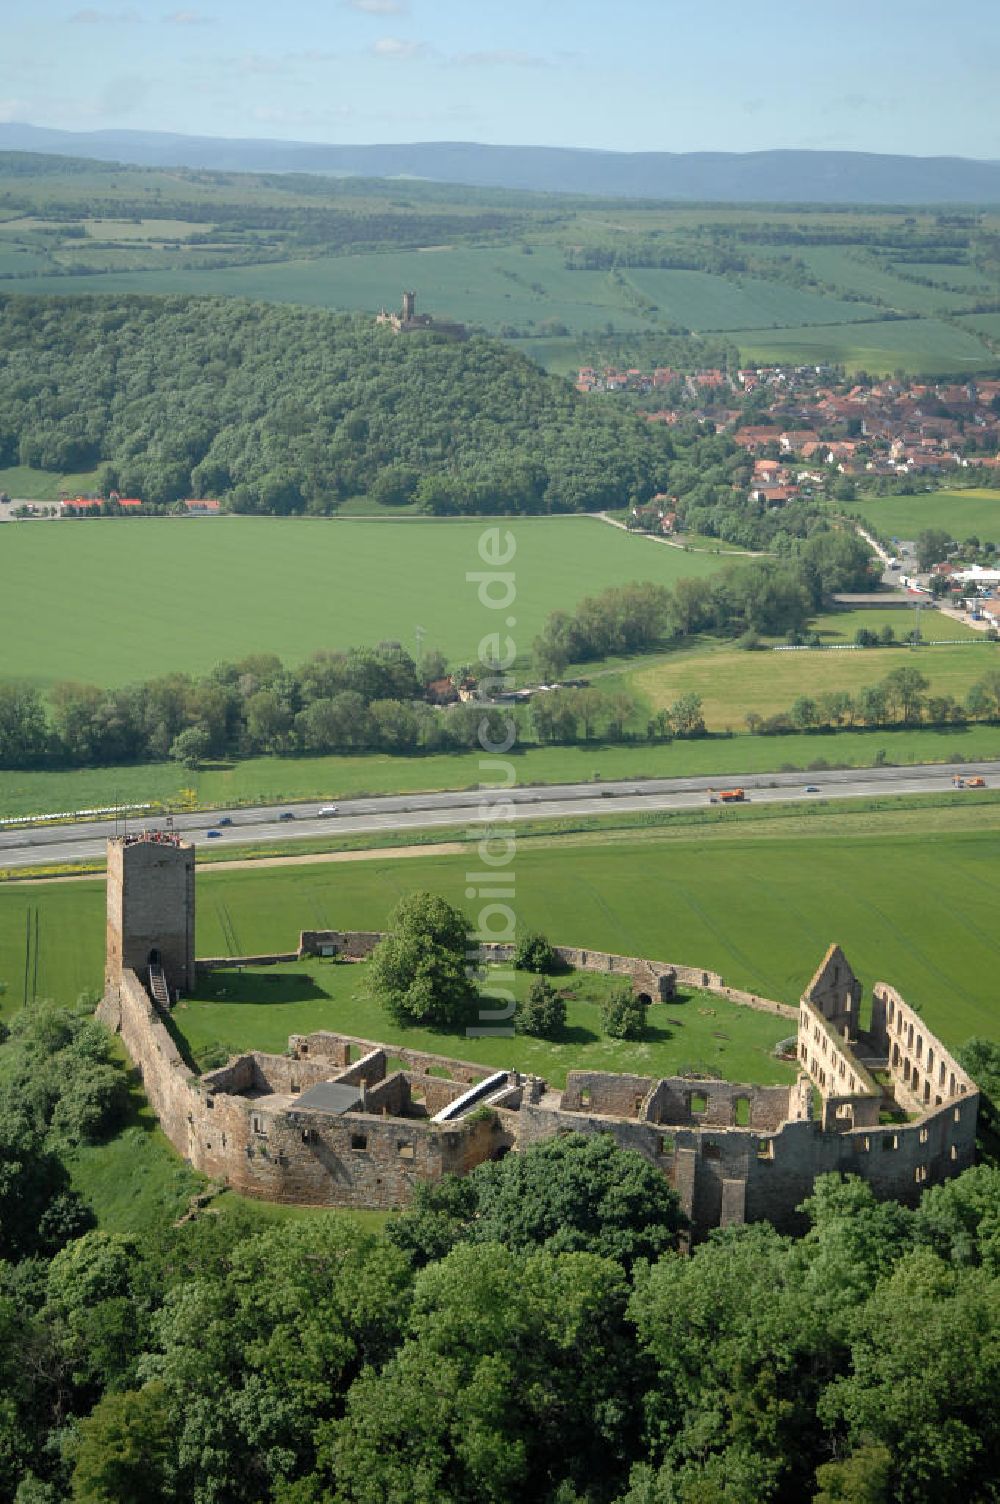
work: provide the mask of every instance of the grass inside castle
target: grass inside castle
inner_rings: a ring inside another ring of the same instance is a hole
[[[598,973],[568,971],[551,979],[567,1001],[566,1029],[552,1042],[522,1034],[484,1038],[469,1037],[465,1030],[445,1031],[399,1026],[366,989],[366,965],[318,959],[261,968],[227,969],[202,976],[196,996],[178,1003],[172,1019],[196,1064],[219,1063],[229,1054],[248,1049],[283,1053],[290,1034],[324,1029],[385,1043],[539,1075],[561,1088],[568,1070],[580,1069],[662,1076],[688,1071],[768,1085],[794,1080],[795,1071],[772,1056],[775,1044],[795,1031],[793,1020],[736,1006],[709,994],[685,990],[676,1003],[652,1005],[644,1038],[636,1041],[615,1040],[604,1035],[600,1003],[621,979]],[[534,977],[505,971],[496,979],[522,999]],[[511,1026],[484,1017],[480,1026],[502,1030]],[[504,1006],[487,996],[482,1000],[485,1010]]]

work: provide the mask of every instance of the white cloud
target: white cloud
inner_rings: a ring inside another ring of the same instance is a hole
[[[133,9],[114,11],[104,11],[93,8],[85,8],[74,13],[69,18],[72,23],[83,24],[128,24],[137,22],[141,19],[139,13]]]
[[[489,50],[454,54],[450,60],[456,66],[476,67],[485,66],[515,66],[538,67],[548,66],[546,59],[520,50],[504,49]]]
[[[164,23],[181,26],[195,26],[209,24],[213,18],[189,9],[180,9],[163,16]]]
[[[0,99],[0,122],[7,123],[18,122],[24,119],[27,112],[27,107],[24,101],[14,98]]]
[[[379,57],[402,59],[410,59],[422,55],[426,50],[424,43],[417,41],[404,39],[392,36],[388,36],[377,39],[372,47],[373,53]]]

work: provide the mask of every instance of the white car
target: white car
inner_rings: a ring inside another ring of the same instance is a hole
[[[335,805],[325,805],[318,810],[318,816],[323,817],[335,816],[338,812],[338,807]]]

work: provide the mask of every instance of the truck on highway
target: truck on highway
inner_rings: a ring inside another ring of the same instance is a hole
[[[734,788],[736,789],[721,790],[719,793],[719,798],[723,803],[742,802],[745,800],[745,792],[743,788]]]
[[[967,787],[972,788],[986,788],[985,780],[981,776],[977,775],[967,779]]]

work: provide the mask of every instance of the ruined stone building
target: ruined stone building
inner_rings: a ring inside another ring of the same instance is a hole
[[[766,1087],[703,1079],[570,1071],[562,1091],[538,1078],[329,1031],[292,1037],[284,1056],[249,1050],[201,1077],[185,1063],[171,1031],[168,1009],[177,992],[191,990],[197,970],[233,960],[194,962],[194,848],[170,836],[143,836],[109,842],[106,988],[98,1015],[120,1034],[168,1139],[197,1169],[249,1195],[289,1203],[383,1209],[407,1204],[416,1183],[456,1173],[563,1132],[607,1133],[657,1166],[676,1189],[696,1237],[713,1227],[763,1219],[790,1229],[816,1175],[833,1170],[858,1174],[881,1196],[912,1202],[926,1185],[955,1175],[973,1163],[978,1095],[974,1084],[893,987],[876,983],[869,1028],[859,1021],[861,988],[838,945],[831,946],[796,1009],[733,990],[712,972],[570,948],[560,952],[573,965],[625,974],[657,1006],[669,1007],[677,979],[796,1020],[797,1082]],[[289,956],[245,958],[249,963],[308,954],[363,956],[378,942],[378,934],[305,931]]]
[[[407,334],[421,331],[434,333],[456,340],[464,340],[468,337],[465,325],[456,321],[440,319],[428,314],[416,314],[416,295],[414,291],[407,290],[402,293],[401,309],[399,313],[388,312],[383,305],[376,317],[376,324],[390,327],[396,334]]]

